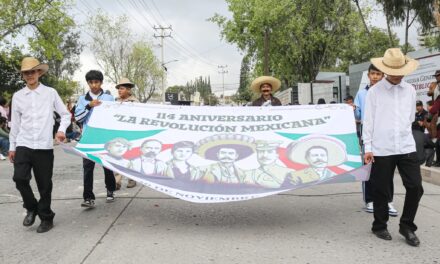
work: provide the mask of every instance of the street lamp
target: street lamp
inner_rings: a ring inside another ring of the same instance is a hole
[[[162,76],[162,92],[161,96],[162,100],[162,104],[166,103],[165,102],[165,90],[164,77],[164,73]],[[166,74],[167,71],[167,67],[166,69],[165,65],[173,62],[177,62],[179,60],[175,59],[173,60],[171,60],[167,62],[161,63],[161,65],[164,69]]]

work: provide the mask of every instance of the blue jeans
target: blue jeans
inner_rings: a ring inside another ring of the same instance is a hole
[[[0,137],[0,154],[2,154],[6,156],[8,155],[9,147],[9,139],[4,137]]]

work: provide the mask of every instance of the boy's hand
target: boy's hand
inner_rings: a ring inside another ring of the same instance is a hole
[[[372,152],[367,152],[366,154],[365,152],[364,159],[365,164],[370,164],[368,163],[374,162],[374,157]]]
[[[10,162],[13,163],[14,163],[15,155],[16,152],[14,151],[9,151],[8,156]]]
[[[59,130],[56,134],[55,138],[57,138],[55,139],[59,141],[57,142],[63,143],[66,137],[65,138],[65,133],[64,133],[60,131]]]
[[[91,107],[99,106],[101,103],[101,101],[94,99],[96,100],[92,100],[89,104],[90,108]]]

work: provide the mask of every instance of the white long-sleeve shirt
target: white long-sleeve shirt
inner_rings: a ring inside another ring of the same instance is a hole
[[[396,85],[392,84],[384,78],[371,88],[367,94],[365,105],[365,113],[363,123],[363,140],[365,147],[365,152],[372,152],[374,156],[385,156],[401,154],[407,154],[416,151],[414,139],[412,135],[411,125],[414,120],[414,114],[416,111],[416,91],[412,85],[402,80],[400,84]]]
[[[53,149],[54,110],[61,116],[61,122],[58,131],[65,132],[70,123],[71,114],[67,111],[67,107],[63,103],[56,90],[40,83],[37,88],[33,90],[29,89],[27,86],[13,94],[11,114],[10,147],[10,151],[15,151],[17,146],[27,147],[33,149]]]

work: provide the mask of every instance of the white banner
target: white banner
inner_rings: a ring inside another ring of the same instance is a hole
[[[158,191],[187,201],[203,203],[238,201],[261,197],[289,190],[317,184],[368,180],[370,166],[362,166],[352,107],[343,104],[272,107],[210,107],[168,106],[128,103],[114,103],[104,102],[101,106],[95,108],[80,141],[75,148],[63,146],[67,152],[92,160],[112,170]]]

